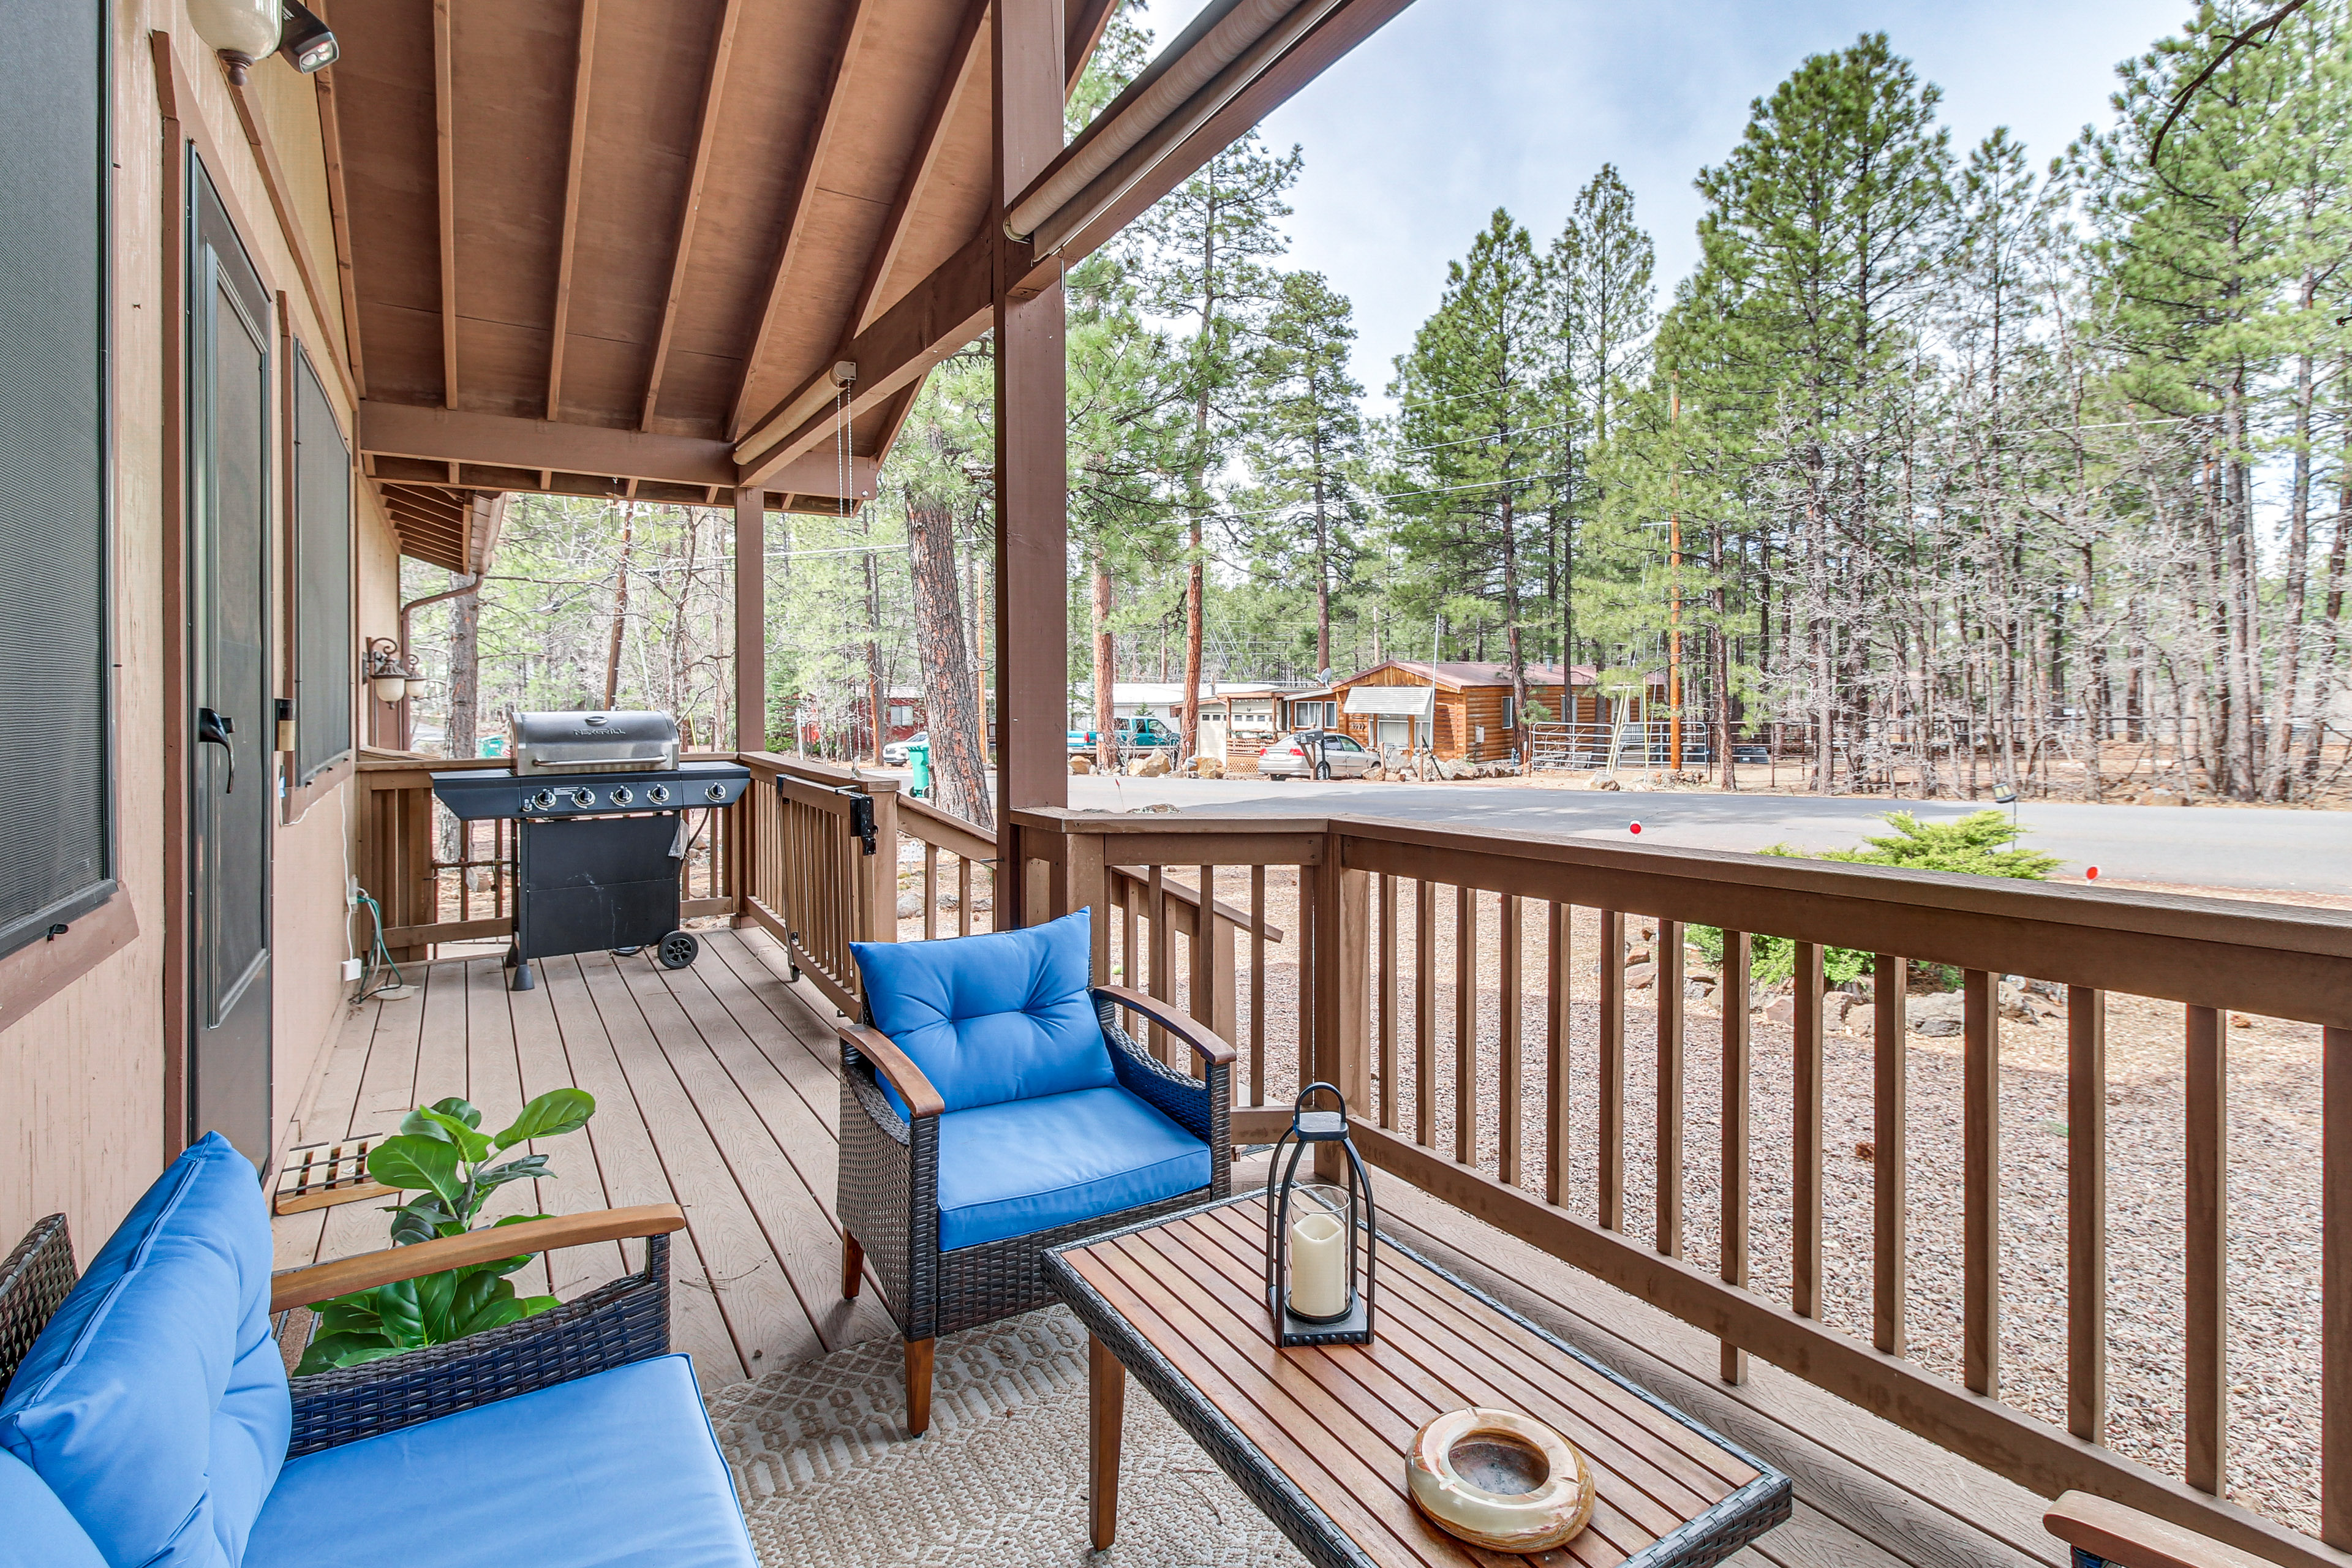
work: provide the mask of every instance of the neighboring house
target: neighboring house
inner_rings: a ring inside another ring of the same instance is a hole
[[[1500,663],[1444,660],[1433,668],[1426,661],[1391,660],[1336,682],[1322,700],[1335,712],[1326,724],[1342,730],[1370,748],[1430,752],[1445,760],[1494,761],[1509,758],[1517,752],[1517,731],[1526,720],[1515,708],[1509,666]],[[1557,720],[1570,710],[1559,668],[1529,665],[1526,672],[1529,697]],[[1599,722],[1603,717],[1591,668],[1579,666],[1570,672],[1576,722]]]
[[[1203,700],[1197,752],[1230,767],[1255,767],[1256,758],[1277,733],[1282,732],[1285,690],[1270,685],[1234,685],[1222,686],[1214,698]]]

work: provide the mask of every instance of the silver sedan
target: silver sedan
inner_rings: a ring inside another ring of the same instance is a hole
[[[1278,736],[1257,759],[1260,776],[1276,779],[1295,777],[1322,779],[1360,778],[1380,763],[1378,756],[1344,733],[1328,731],[1303,731]]]

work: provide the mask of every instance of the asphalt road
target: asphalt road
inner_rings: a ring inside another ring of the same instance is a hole
[[[1252,816],[1340,812],[1509,832],[1538,831],[1630,842],[1629,824],[1642,823],[1641,843],[1748,851],[1782,843],[1805,851],[1850,847],[1884,826],[1878,817],[1890,809],[1908,809],[1925,820],[1956,817],[1983,806],[1871,798],[1581,791],[1503,786],[1075,777],[1070,781],[1072,806],[1124,810],[1165,802],[1203,815]],[[2024,802],[2017,808],[2027,845],[2063,858],[2065,876],[2096,865],[2102,878],[2235,889],[2352,894],[2352,813],[2204,807],[2175,808]]]

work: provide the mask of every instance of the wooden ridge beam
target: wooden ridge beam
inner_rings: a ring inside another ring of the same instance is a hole
[[[678,310],[718,129],[726,78],[744,0],[727,0],[704,91],[698,138],[674,249],[673,264],[646,389],[640,429],[652,430],[663,375],[674,336]]]
[[[581,194],[586,151],[588,112],[599,0],[582,0],[557,279],[551,332],[545,415],[551,421],[559,418]]]
[[[872,0],[848,0],[848,12],[827,78],[824,96],[803,152],[759,314],[750,339],[728,427],[730,435],[740,434],[747,423],[747,401],[760,360],[783,305],[786,281],[799,247],[806,237],[809,211],[818,188],[817,173],[831,146],[848,97],[842,89],[866,27],[878,7]]]
[[[371,400],[359,404],[357,446],[363,454],[530,471],[541,479],[538,487],[512,484],[504,489],[548,489],[547,477],[560,473],[731,489],[738,487],[737,468],[726,442]],[[838,484],[835,461],[831,452],[812,452],[772,471],[769,488],[832,494]],[[872,497],[877,464],[868,457],[852,461],[852,500]]]
[[[875,299],[892,273],[907,233],[908,220],[936,171],[944,132],[981,66],[989,0],[969,0],[910,161],[887,216],[880,243],[872,255],[847,318],[843,342],[853,340],[871,323]]]
[[[445,407],[457,407],[457,306],[456,282],[456,196],[454,186],[453,0],[433,0],[433,17],[441,323]]]

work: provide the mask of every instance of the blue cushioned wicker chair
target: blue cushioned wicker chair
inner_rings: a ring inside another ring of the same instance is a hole
[[[1024,930],[919,942],[852,944],[864,983],[866,1023],[840,1026],[844,1068],[837,1212],[845,1229],[844,1296],[855,1297],[869,1250],[906,1346],[908,1422],[918,1436],[928,1428],[934,1337],[1028,1310],[1051,1300],[1040,1266],[1045,1249],[1229,1194],[1231,1045],[1167,1004],[1119,986],[1089,986],[1089,910]],[[1121,1006],[1150,1018],[1188,1046],[1203,1071],[1198,1079],[1163,1067],[1116,1025]]]

